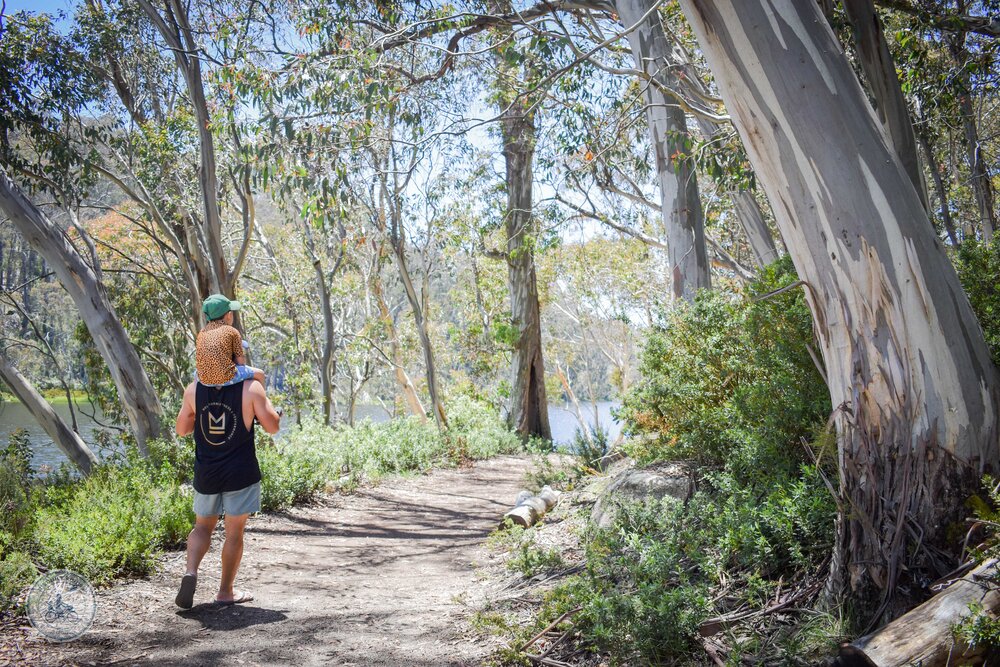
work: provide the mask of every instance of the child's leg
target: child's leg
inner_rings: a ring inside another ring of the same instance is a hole
[[[256,379],[264,384],[265,377],[263,371],[250,366],[237,364],[235,373],[233,379],[226,384],[235,384],[252,379]]]

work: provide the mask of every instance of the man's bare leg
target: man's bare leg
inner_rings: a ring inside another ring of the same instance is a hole
[[[211,516],[196,516],[195,526],[189,534],[187,542],[187,557],[186,572],[182,579],[175,601],[178,606],[184,609],[192,608],[197,581],[197,571],[210,545],[212,533],[218,520],[216,515]]]
[[[196,522],[187,539],[187,555],[186,574],[197,574],[200,564],[210,547],[211,537],[218,520],[218,516],[196,516]]]
[[[226,515],[224,519],[225,535],[225,540],[222,550],[222,571],[219,592],[216,599],[220,602],[229,602],[234,600],[234,591],[233,587],[236,575],[242,558],[245,527],[249,514],[243,514],[234,516]]]

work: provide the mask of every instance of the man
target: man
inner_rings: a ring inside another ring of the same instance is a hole
[[[271,435],[279,430],[281,414],[273,408],[262,385],[256,379],[247,381],[227,386],[207,386],[195,381],[186,388],[181,408],[176,421],[176,433],[181,436],[194,433],[196,456],[194,467],[194,508],[196,523],[187,540],[187,566],[175,602],[182,609],[192,608],[199,564],[209,549],[212,534],[220,514],[224,513],[225,539],[221,554],[222,572],[216,603],[225,605],[252,601],[252,595],[234,591],[234,581],[242,557],[244,530],[249,514],[260,510],[260,470],[254,447],[254,419]]]

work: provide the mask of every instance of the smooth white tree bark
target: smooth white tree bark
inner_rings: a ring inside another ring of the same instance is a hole
[[[108,367],[141,453],[147,454],[146,442],[159,436],[162,410],[156,393],[127,334],[95,272],[70,243],[61,229],[47,218],[24,194],[2,169],[0,169],[0,208],[6,213],[25,239],[45,260],[74,302],[98,350]]]
[[[703,212],[699,195],[695,165],[690,153],[686,114],[671,97],[654,84],[648,82],[645,87],[647,121],[654,153],[661,197],[661,206],[674,298],[692,300],[697,290],[711,287],[710,266],[705,241]],[[652,0],[615,0],[614,5],[623,25],[629,27],[638,24],[627,36],[637,67],[668,88],[678,89],[674,65],[669,57],[671,46],[664,33],[659,15]]]
[[[906,173],[888,145],[854,73],[816,3],[787,0],[681,0],[681,6],[694,29],[757,174],[775,210],[778,225],[807,292],[835,406],[844,510],[832,579],[845,575],[858,598],[893,614],[903,571],[911,578],[940,566],[929,547],[948,549],[946,526],[964,515],[962,503],[985,470],[998,470],[998,379],[977,320]]]

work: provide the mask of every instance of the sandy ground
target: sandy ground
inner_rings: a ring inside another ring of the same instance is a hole
[[[179,611],[172,602],[184,567],[183,552],[167,554],[159,574],[148,579],[125,582],[98,592],[98,610],[94,625],[82,638],[64,645],[48,643],[29,628],[9,627],[0,630],[0,664],[65,665],[290,665],[420,666],[479,665],[494,647],[469,629],[468,616],[489,592],[472,565],[479,559],[488,558],[483,541],[515,499],[531,460],[524,457],[501,457],[466,468],[436,471],[421,477],[391,479],[374,488],[364,488],[349,496],[326,496],[318,504],[281,514],[257,516],[250,521],[237,588],[254,594],[254,602],[227,608],[211,605],[218,582],[221,533],[217,533],[202,567],[193,610]]]

